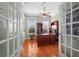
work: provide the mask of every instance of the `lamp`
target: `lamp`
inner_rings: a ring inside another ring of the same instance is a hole
[[[57,26],[56,25],[52,25],[52,29],[56,30],[57,28]]]

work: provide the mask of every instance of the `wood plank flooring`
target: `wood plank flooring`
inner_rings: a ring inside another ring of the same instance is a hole
[[[58,55],[58,44],[57,43],[50,45],[39,46],[38,48],[36,40],[32,40],[28,39],[30,40],[25,40],[23,44],[23,46],[20,52],[20,56],[23,57],[57,57]]]

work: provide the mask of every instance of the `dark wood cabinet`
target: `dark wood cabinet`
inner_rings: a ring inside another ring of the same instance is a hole
[[[37,35],[37,40],[38,46],[46,45],[50,44],[57,43],[56,36],[52,34],[39,34],[41,35]]]
[[[58,21],[54,21],[51,23],[51,27],[54,26],[57,26],[55,28],[53,27],[52,30],[54,30],[56,38],[57,42],[58,41],[59,33],[59,22]],[[52,32],[52,34],[53,34],[53,33]]]
[[[49,33],[47,34],[48,33],[43,34],[43,30],[42,23],[37,23],[37,34],[36,38],[38,46],[47,45],[49,44],[58,43],[58,33],[59,27],[58,27],[59,25],[58,21],[55,21],[51,23],[51,28],[49,29]],[[51,31],[54,30],[54,33]],[[53,29],[52,27],[53,25]]]
[[[43,32],[43,27],[42,23],[37,23],[37,34],[42,34]]]

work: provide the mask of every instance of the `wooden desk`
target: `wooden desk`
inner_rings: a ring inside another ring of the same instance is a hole
[[[57,41],[56,39],[56,35],[50,34],[39,34],[39,36],[38,34],[36,38],[38,45],[38,46],[50,44],[56,43]]]

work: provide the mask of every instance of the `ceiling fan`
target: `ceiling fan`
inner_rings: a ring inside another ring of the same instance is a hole
[[[43,12],[41,14],[41,12],[39,13],[43,16],[45,16],[52,17],[48,14],[50,14],[50,12],[46,12],[46,7],[43,7]]]

